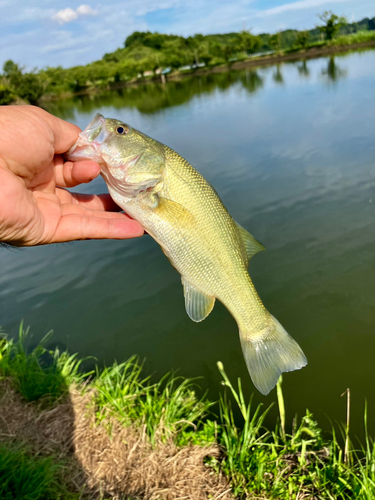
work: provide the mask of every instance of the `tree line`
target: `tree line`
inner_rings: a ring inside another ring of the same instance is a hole
[[[256,53],[275,52],[303,49],[310,45],[320,44],[330,40],[338,34],[347,34],[367,30],[375,30],[375,18],[371,19],[366,18],[357,23],[348,24],[346,19],[328,11],[319,16],[322,23],[319,27],[309,31],[286,30],[275,34],[265,34],[255,35],[246,30],[226,34],[206,35],[198,34],[188,37],[148,32],[135,32],[126,38],[124,46],[104,55],[102,59],[86,65],[65,69],[61,67],[48,67],[42,70],[27,72],[11,59],[5,62],[0,78],[0,104],[8,104],[17,100],[22,100],[36,105],[44,96],[62,96],[85,92],[91,88],[104,89],[142,78],[204,66],[208,67],[248,58]]]

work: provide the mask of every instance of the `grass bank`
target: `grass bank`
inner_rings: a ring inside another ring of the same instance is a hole
[[[28,350],[28,333],[21,324],[18,341],[2,339],[0,350],[0,497],[7,500],[20,499],[40,500],[49,499],[178,499],[305,499],[367,499],[375,497],[375,449],[373,440],[367,434],[364,445],[353,446],[349,436],[349,424],[325,437],[308,409],[301,420],[294,419],[291,433],[286,432],[285,409],[281,379],[277,387],[279,418],[273,428],[265,429],[264,422],[268,409],[245,400],[239,379],[235,385],[229,380],[221,363],[217,365],[222,377],[223,390],[216,405],[204,396],[198,396],[197,381],[180,377],[172,373],[156,381],[142,374],[142,366],[136,357],[87,374],[82,371],[82,361],[75,355],[45,348],[49,335],[33,350]],[[234,419],[233,407],[239,410],[241,423]],[[364,417],[365,431],[367,426],[367,412],[365,408]]]

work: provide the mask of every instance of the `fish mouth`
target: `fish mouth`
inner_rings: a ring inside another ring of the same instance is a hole
[[[77,141],[64,156],[68,161],[91,160],[101,164],[103,160],[101,153],[100,148],[108,133],[105,127],[105,117],[98,112],[89,124],[79,135]]]

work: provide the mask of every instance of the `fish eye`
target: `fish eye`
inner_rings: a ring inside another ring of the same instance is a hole
[[[120,126],[122,125],[116,127],[116,133],[120,135],[126,135],[129,131],[128,127],[124,126]]]

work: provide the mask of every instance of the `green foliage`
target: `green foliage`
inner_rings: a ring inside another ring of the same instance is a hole
[[[325,24],[318,27],[320,31],[324,34],[327,40],[332,40],[338,32],[341,27],[347,24],[346,18],[342,16],[338,16],[331,11],[326,11],[318,16],[320,20]]]
[[[281,36],[280,32],[270,36],[268,41],[269,45],[273,50],[277,52],[281,50]]]
[[[262,41],[260,37],[252,34],[248,31],[244,30],[245,31],[240,32],[238,36],[239,36],[239,41],[238,46],[240,50],[244,51],[246,55],[256,52],[261,47],[262,43]]]
[[[166,439],[172,435],[177,435],[192,427],[197,428],[196,422],[200,422],[207,414],[212,403],[206,401],[204,397],[198,398],[195,391],[195,384],[193,380],[177,377],[172,373],[167,373],[158,383],[151,383],[149,377],[142,379],[141,375],[142,367],[135,356],[122,363],[113,365],[98,373],[94,384],[97,391],[96,401],[98,408],[107,408],[105,413],[99,412],[98,417],[103,417],[108,414],[115,415],[125,425],[145,425],[146,431],[153,443],[156,436]]]
[[[70,500],[77,499],[77,495],[70,495],[61,484],[60,476],[64,469],[64,465],[57,462],[51,457],[40,458],[28,453],[24,449],[8,448],[0,444],[0,498],[3,500],[40,500],[61,499]]]
[[[304,49],[306,48],[310,35],[309,31],[298,31],[296,35],[295,44],[297,47],[301,47]]]
[[[184,38],[174,35],[168,35],[162,34],[149,32],[140,32],[136,31],[126,38],[124,45],[126,49],[136,44],[146,46],[158,50],[162,49],[166,42],[174,41]]]
[[[8,83],[10,88],[16,96],[32,104],[37,104],[39,100],[44,93],[44,87],[40,75],[34,72],[28,73],[24,73],[22,68],[12,61],[8,59],[3,66],[3,72],[5,79]]]
[[[331,45],[348,45],[358,43],[363,43],[373,41],[375,41],[375,31],[360,31],[347,35],[341,35],[336,37],[328,43]]]
[[[0,78],[0,105],[6,105],[12,103],[16,98],[16,97],[10,87],[5,83],[3,79]]]
[[[71,355],[67,352],[60,353],[58,349],[48,350],[44,345],[50,339],[52,332],[48,333],[32,351],[28,352],[25,344],[29,334],[29,329],[24,330],[22,322],[19,329],[19,339],[15,342],[11,340],[2,339],[0,347],[0,377],[10,377],[17,391],[28,401],[36,401],[42,398],[49,405],[68,392],[69,384],[78,383],[90,374],[80,373],[80,368],[82,361],[77,359],[77,354]]]

